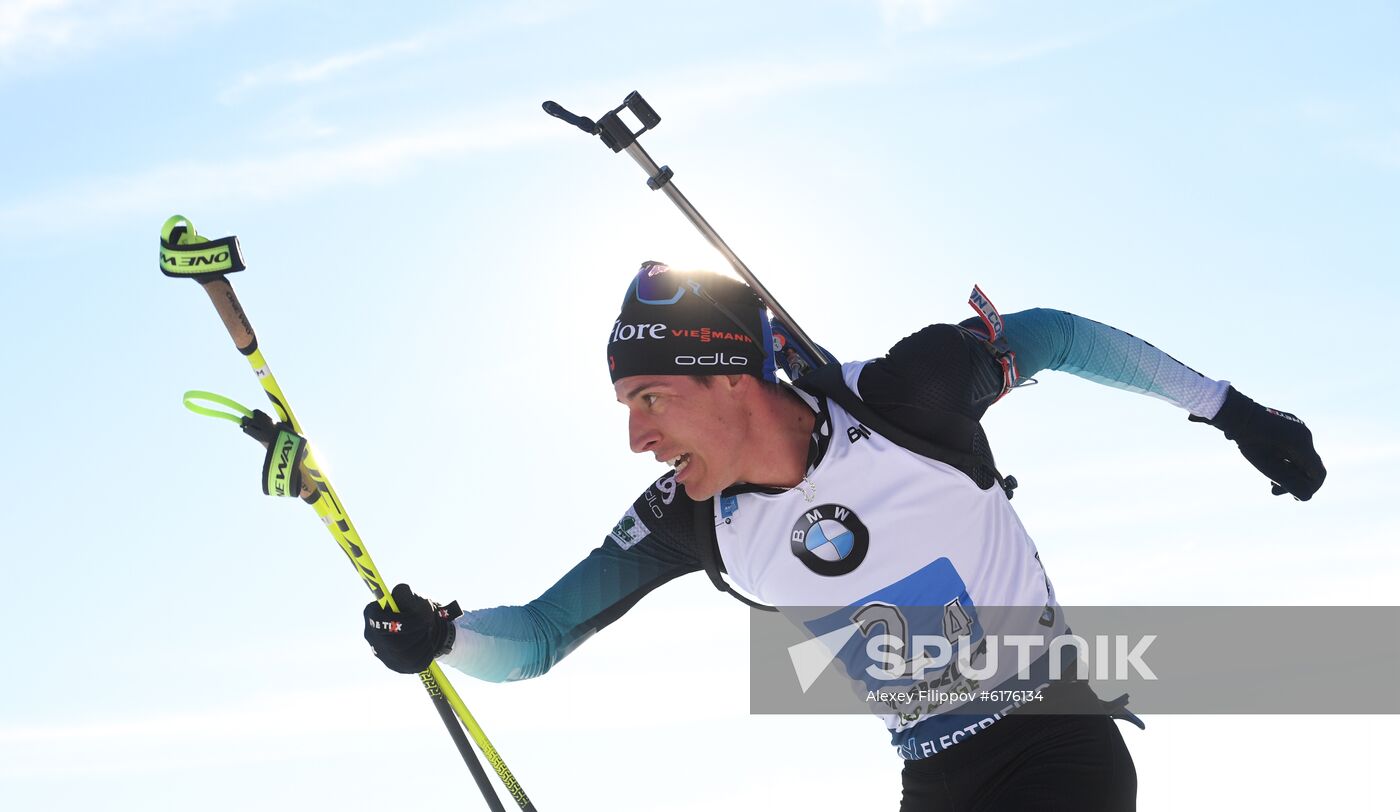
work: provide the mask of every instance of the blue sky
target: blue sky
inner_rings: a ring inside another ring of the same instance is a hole
[[[974,281],[1006,312],[1041,305],[1069,310],[1139,334],[1195,368],[1308,420],[1331,474],[1311,504],[1278,501],[1228,443],[1165,404],[1052,373],[996,407],[986,421],[1000,464],[1023,482],[1016,503],[1065,604],[1394,604],[1400,552],[1387,482],[1400,451],[1387,349],[1400,263],[1400,10],[1392,3],[843,1],[792,3],[497,2],[420,4],[410,15],[371,3],[0,0],[0,333],[6,347],[3,559],[12,585],[0,673],[0,795],[19,809],[379,807],[397,803],[470,805],[474,790],[417,686],[380,668],[358,637],[364,590],[307,508],[257,492],[258,451],[228,426],[184,412],[180,392],[204,387],[259,406],[260,391],[197,287],[156,272],[157,230],[168,215],[185,214],[208,236],[240,235],[250,270],[233,278],[271,364],[382,570],[430,595],[480,607],[531,599],[594,546],[659,469],[626,451],[625,422],[603,371],[603,344],[622,291],[639,260],[718,268],[723,264],[632,164],[539,112],[545,98],[594,116],[640,89],[664,118],[646,148],[809,331],[844,360],[873,356],[927,322],[962,320]],[[896,807],[899,763],[870,719],[748,717],[744,611],[693,575],[660,590],[541,679],[506,686],[454,680],[541,809]],[[1395,812],[1400,801],[1386,779],[1400,753],[1394,717],[1150,717],[1148,732],[1124,729],[1140,773],[1140,809],[1319,807]],[[638,666],[680,637],[692,657],[682,669]]]

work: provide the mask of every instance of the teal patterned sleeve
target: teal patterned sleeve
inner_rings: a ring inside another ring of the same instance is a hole
[[[440,661],[479,679],[496,682],[533,678],[544,673],[587,638],[621,616],[651,590],[676,577],[701,568],[694,550],[693,505],[667,474],[639,497],[603,542],[543,594],[526,604],[468,611],[456,620],[456,638],[452,648]]]
[[[1213,418],[1223,402],[1229,383],[1211,379],[1186,366],[1149,343],[1130,334],[1098,322],[1058,310],[1040,308],[1004,315],[1006,341],[1015,354],[1019,377],[1025,380],[1046,369],[1062,371],[1113,387],[1158,397],[1201,417]]]

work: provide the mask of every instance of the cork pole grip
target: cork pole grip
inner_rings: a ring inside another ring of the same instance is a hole
[[[249,321],[231,285],[226,278],[221,276],[207,281],[201,281],[201,285],[209,296],[225,326],[239,351],[245,355],[251,354],[256,348],[256,337]]]

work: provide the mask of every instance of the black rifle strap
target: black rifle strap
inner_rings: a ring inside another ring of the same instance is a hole
[[[1003,477],[997,470],[990,455],[981,455],[954,450],[909,433],[882,416],[864,401],[844,383],[841,365],[829,364],[804,376],[796,383],[797,387],[811,394],[826,397],[837,403],[864,425],[903,448],[925,457],[945,463],[971,476],[975,469],[982,467],[988,469],[1010,500],[1016,484],[1014,477]]]
[[[714,521],[714,497],[707,500],[695,502],[695,532],[699,558],[703,568],[716,588],[733,596],[750,607],[766,611],[778,611],[775,607],[768,606],[755,602],[733,589],[723,578]]]

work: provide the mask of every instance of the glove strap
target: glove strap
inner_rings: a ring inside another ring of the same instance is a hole
[[[434,660],[451,651],[454,644],[457,630],[455,623],[451,622],[463,614],[458,602],[454,600],[448,604],[441,606],[433,604],[439,618],[447,622],[442,642],[433,654]]]
[[[989,350],[1002,368],[1003,386],[996,399],[999,400],[1016,387],[1019,378],[1014,353],[1007,348],[1004,339],[1004,322],[997,309],[981,290],[979,286],[975,285],[970,295],[969,304],[981,319],[987,332],[987,344]]]
[[[1188,416],[1188,421],[1205,423],[1222,431],[1227,440],[1238,442],[1241,434],[1258,416],[1261,411],[1278,412],[1261,406],[1230,385],[1220,408],[1213,418],[1205,418],[1193,414]],[[1297,418],[1289,415],[1289,418],[1301,424]]]

